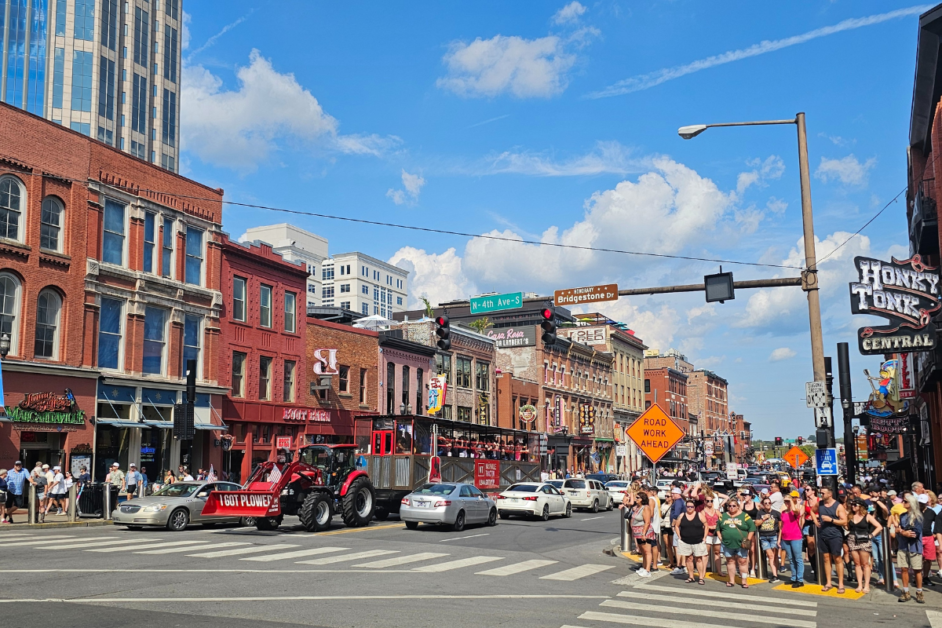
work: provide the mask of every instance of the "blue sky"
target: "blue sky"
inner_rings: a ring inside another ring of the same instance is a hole
[[[850,0],[791,2],[776,6],[751,2],[706,3],[691,0],[454,3],[418,2],[331,3],[306,1],[217,3],[195,0],[184,4],[189,19],[182,100],[183,174],[226,191],[228,200],[321,213],[522,239],[789,266],[800,266],[800,199],[794,126],[710,130],[690,142],[677,137],[677,127],[696,123],[789,118],[806,111],[819,258],[826,256],[904,188],[918,13],[928,7],[903,2]],[[731,408],[746,415],[760,438],[812,433],[812,414],[803,406],[804,382],[811,379],[807,310],[801,290],[740,291],[734,301],[707,306],[700,295],[622,299],[599,309],[628,324],[655,349],[676,348],[730,380]],[[546,294],[555,289],[608,282],[635,287],[697,282],[719,265],[417,233],[229,206],[223,215],[226,230],[238,237],[249,226],[289,221],[328,238],[332,253],[356,249],[411,269],[412,299],[425,294],[434,302],[490,291],[530,291]],[[847,289],[854,254],[909,256],[903,200],[820,265],[826,353],[836,356],[836,342],[850,341],[853,372],[875,367],[877,360],[856,355],[854,331],[874,319],[851,317]],[[724,265],[739,279],[798,275],[795,269]],[[854,381],[857,399],[866,398],[867,381],[860,376]]]

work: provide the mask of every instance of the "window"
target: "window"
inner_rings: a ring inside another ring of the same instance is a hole
[[[284,361],[283,395],[283,402],[295,402],[295,379],[296,363],[293,361]]]
[[[95,0],[74,0],[74,37],[81,40],[90,41],[94,41],[95,14]]]
[[[173,246],[173,237],[174,233],[173,224],[173,220],[169,219],[164,219],[163,224],[161,259],[161,276],[171,278],[172,268]]]
[[[476,365],[476,388],[478,391],[485,392],[489,390],[489,365],[490,364],[478,361]]]
[[[231,393],[233,397],[243,398],[245,396],[244,391],[246,353],[234,352],[232,362],[232,384]]]
[[[472,370],[471,365],[471,358],[460,356],[456,356],[456,386],[464,388],[471,388],[471,374]]]
[[[118,35],[118,0],[102,0],[102,13],[101,22],[102,26],[101,41],[102,45],[115,52],[116,50]],[[65,4],[65,0],[57,0],[61,4]]]
[[[258,398],[261,400],[270,400],[271,396],[271,370],[273,358],[263,356],[259,358],[259,394]]]
[[[367,285],[363,285],[362,284],[361,289],[362,294],[369,295],[369,286]]]
[[[164,88],[163,93],[163,110],[162,139],[163,143],[171,147],[175,147],[176,127],[176,117],[177,113],[176,108],[176,93]],[[169,169],[173,169],[172,165]]]
[[[264,285],[261,285],[260,290],[260,326],[265,327],[272,327],[272,312],[271,308],[272,304],[272,287]]]
[[[93,54],[89,52],[74,50],[73,55],[71,107],[73,111],[86,112],[91,112],[92,88]]]
[[[446,382],[449,386],[452,385],[452,370],[451,366],[452,364],[450,355],[438,353],[435,357],[437,375],[444,375],[446,378]]]
[[[410,404],[410,367],[406,365],[402,365],[402,379],[401,402],[403,404]]]
[[[53,108],[61,109],[63,105],[64,67],[64,63],[65,49],[56,47],[54,51],[53,97]],[[59,4],[64,4],[66,0],[59,0]]]
[[[195,360],[197,367],[197,374],[200,374],[200,363],[201,327],[202,319],[200,316],[187,314],[184,319],[183,358],[182,368],[181,372],[185,373],[187,369],[188,360]]]
[[[333,266],[324,266],[322,269],[322,280],[334,280],[334,270]]]
[[[109,120],[114,120],[115,108],[115,62],[101,55],[100,60],[99,85],[99,100],[98,115]]]
[[[385,386],[386,386],[386,410],[387,414],[395,414],[395,364],[389,362],[387,365],[387,370]]]
[[[153,261],[155,246],[155,231],[156,215],[148,211],[145,215],[144,248],[143,271],[149,273],[153,273]]]
[[[50,197],[43,200],[41,216],[40,245],[42,249],[53,251],[60,251],[60,234],[63,208],[57,199]]]
[[[90,131],[91,127],[90,123],[84,123],[75,121],[71,121],[70,126],[71,130],[75,131],[83,135],[90,136]]]
[[[335,296],[334,286],[324,286],[322,289],[322,298],[326,299],[331,298]]]
[[[289,292],[286,291],[284,297],[284,326],[285,332],[292,333],[296,332],[296,304],[297,298],[295,293]]]
[[[645,379],[644,382],[644,392],[646,393],[650,393],[651,391],[650,379]]]
[[[341,393],[349,394],[349,366],[339,366],[339,375],[338,392]]]
[[[132,125],[132,130],[144,134],[147,132],[147,111],[148,107],[147,78],[135,73],[133,77],[132,100],[131,115]],[[144,158],[142,154],[135,154],[140,158]],[[73,100],[75,98],[73,90]]]
[[[203,231],[189,226],[186,227],[186,242],[185,283],[196,285],[201,285],[202,262],[203,250]]]
[[[423,386],[424,370],[421,368],[417,368],[416,373],[417,374],[416,381],[416,391],[414,413],[418,415],[424,414],[423,407]]]
[[[145,309],[143,355],[143,374],[163,375],[163,360],[166,341],[166,331],[167,311],[162,309],[148,306]]]
[[[365,303],[364,302],[361,306],[361,310],[362,314],[367,315],[369,315],[369,304]]]
[[[165,8],[166,15],[172,19],[178,19],[178,12],[179,0],[167,0]]]
[[[471,422],[472,409],[469,407],[458,406],[457,411],[457,420],[465,422]]]
[[[350,284],[341,284],[340,287],[340,292],[343,293],[348,293],[352,290]]]
[[[148,65],[149,31],[149,17],[148,12],[143,10],[139,7],[135,7],[135,20],[134,27],[135,31],[134,38],[134,62],[145,67]]]
[[[118,369],[122,335],[122,324],[123,302],[118,300],[102,298],[100,310],[98,346],[98,364],[99,368]]]
[[[402,297],[398,297],[397,295],[396,300],[396,305],[401,306],[403,305],[403,302]]]
[[[42,290],[39,295],[37,302],[37,314],[35,336],[34,354],[36,358],[49,359],[58,359],[58,330],[61,307],[61,300],[58,294],[50,290]]]
[[[67,0],[56,0],[55,34],[61,36],[65,36],[66,32],[65,29],[66,25],[67,7]]]
[[[343,309],[345,309],[349,310],[351,305],[351,302],[347,301],[341,301],[339,306]]]
[[[366,368],[360,368],[359,379],[359,403],[363,405],[367,404],[367,372],[368,372]]]
[[[124,264],[125,222],[125,216],[126,206],[106,197],[105,201],[102,261],[119,266]]]

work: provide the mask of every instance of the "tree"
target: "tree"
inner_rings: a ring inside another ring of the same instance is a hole
[[[425,316],[429,318],[434,318],[433,308],[429,300],[426,296],[422,296],[421,299],[424,305]]]
[[[482,335],[486,329],[493,325],[489,320],[487,316],[474,321],[468,325],[470,327]]]

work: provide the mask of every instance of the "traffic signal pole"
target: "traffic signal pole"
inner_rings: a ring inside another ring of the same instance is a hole
[[[854,413],[849,360],[849,353],[848,342],[837,343],[840,393],[841,403],[843,414],[843,420],[845,451],[845,476],[850,484],[856,484],[857,478],[856,440],[852,430],[852,421]]]
[[[833,384],[832,361],[830,357],[824,357],[824,369],[829,408],[831,416],[831,420],[830,425],[819,429],[817,441],[816,445],[818,449],[829,448],[836,448],[833,414]],[[835,500],[837,497],[837,476],[821,476],[821,486],[830,488],[834,494]],[[824,438],[822,438],[822,430]]]

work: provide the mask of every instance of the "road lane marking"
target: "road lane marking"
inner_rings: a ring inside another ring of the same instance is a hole
[[[685,590],[681,593],[679,588],[667,586],[642,584],[634,588],[649,591],[657,591],[669,593],[676,595],[681,594],[685,596],[694,595],[698,597],[707,597],[743,601],[747,596],[741,594],[706,591],[695,591]],[[765,596],[748,595],[748,600],[749,601],[759,602],[792,606],[797,606],[818,607],[817,602],[795,599],[788,599]],[[618,594],[621,597],[631,597],[634,595],[629,592],[622,592]]]
[[[350,548],[336,547],[318,547],[320,548],[307,549],[269,555],[251,557],[239,559],[243,561],[266,562],[270,562],[292,558],[343,551],[348,551]]]
[[[475,575],[500,576],[506,576],[513,575],[534,569],[555,564],[559,561],[552,560],[530,560],[476,573]]]
[[[929,621],[932,628],[942,628],[942,612],[927,610],[927,617]]]
[[[439,553],[425,552],[405,556],[372,562],[354,565],[354,567],[377,569],[386,567],[390,567],[437,558],[448,556],[450,554],[444,553]]]
[[[352,528],[346,528],[334,531],[317,533],[316,536],[325,536],[364,532],[374,530],[378,530],[396,528],[405,528],[405,523],[399,523],[399,524],[371,526]]]
[[[652,617],[628,616],[609,613],[603,613],[590,611],[584,613],[578,617],[578,619],[590,621],[599,621],[638,626],[646,626],[656,628],[661,628],[666,625],[669,625],[673,628],[729,628],[724,624],[709,624],[701,622],[694,622],[675,620],[668,620],[664,618]]]
[[[490,535],[487,533],[482,533],[484,534],[479,534],[462,537],[451,538],[438,541],[441,542],[448,542],[467,539],[481,537]]]
[[[278,551],[298,547],[298,545],[292,544],[276,544],[272,545],[255,546],[244,548],[217,551],[193,554],[188,554],[187,557],[210,558],[215,558],[254,553],[258,553],[268,551]],[[195,550],[199,548],[191,548]]]
[[[413,571],[427,573],[436,573],[443,572],[470,566],[482,564],[499,560],[503,560],[503,557],[483,556],[478,556],[467,558],[414,568]]]
[[[164,554],[188,552],[196,550],[200,551],[217,548],[245,545],[249,543],[239,542],[226,542],[224,543],[208,543],[193,547],[189,546],[185,547],[177,547],[160,549],[143,551],[134,551],[135,554],[156,555]]]
[[[743,595],[735,604],[735,609],[752,610],[761,612],[812,617],[817,616],[817,610],[775,608],[768,605],[747,603],[751,597]],[[727,601],[704,599],[700,599],[684,594],[684,601],[686,605],[693,605],[725,608],[729,608],[731,604]],[[639,598],[645,601],[661,601],[673,603],[677,603],[677,596],[657,595],[644,592]],[[633,597],[638,598],[638,592],[632,592]]]
[[[173,603],[244,602],[312,601],[345,601],[396,600],[447,600],[462,599],[477,600],[500,599],[549,599],[606,600],[609,596],[599,595],[550,594],[451,594],[443,595],[439,594],[417,595],[390,594],[388,595],[332,596],[314,596],[248,597],[244,596],[230,597],[172,598]],[[91,604],[104,603],[168,603],[167,597],[149,598],[138,597],[120,598],[91,597],[93,598],[41,598],[19,599],[0,599],[0,604],[9,603],[32,603],[36,604],[61,603]],[[684,622],[692,627],[703,625]],[[716,628],[729,628],[724,625]],[[27,570],[33,574],[36,570]],[[75,570],[83,572],[88,570]]]
[[[608,570],[614,567],[613,565],[586,564],[539,578],[542,579],[564,581],[573,581],[581,578]]]
[[[175,546],[200,544],[203,541],[192,540],[187,541],[183,541],[163,542],[146,544],[135,547],[134,550],[158,549],[161,548]],[[129,551],[129,547],[123,546],[121,547],[112,547],[92,549],[88,549],[83,551],[102,553],[124,552]]]
[[[139,542],[154,542],[158,537],[150,537],[152,538],[128,539],[103,539],[95,541],[85,541],[67,545],[57,545],[46,547],[40,547],[32,548],[38,550],[65,550],[82,549],[92,547],[101,547],[111,545],[128,545]]]
[[[378,556],[399,553],[398,551],[386,550],[370,550],[339,556],[335,556],[323,558],[304,561],[298,561],[297,564],[324,565],[375,557]]]
[[[606,518],[603,516],[597,516],[599,517],[594,517],[582,519],[578,520],[581,522],[591,521],[594,520]]]
[[[726,620],[743,621],[750,623],[771,624],[779,627],[784,623],[790,627],[799,628],[817,628],[817,622],[790,618],[786,619],[779,617],[771,617],[754,614],[748,614],[687,608],[686,604],[683,608],[661,605],[656,605],[633,602],[626,602],[618,600],[606,600],[600,604],[604,607],[610,607],[628,610],[654,612],[662,614],[677,614],[690,615],[694,613],[698,618],[702,617]],[[678,625],[671,619],[662,619],[667,625],[674,626]]]
[[[4,542],[3,545],[4,549],[12,547],[22,547],[46,543],[50,541],[61,541],[74,539],[77,537],[69,536],[50,536],[40,539],[42,540],[16,541],[9,543]]]

